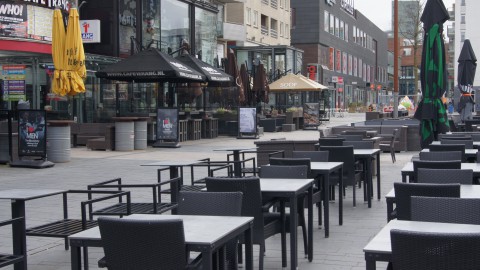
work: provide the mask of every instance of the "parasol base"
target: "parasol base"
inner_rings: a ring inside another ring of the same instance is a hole
[[[42,160],[16,160],[9,163],[10,167],[19,167],[26,168],[41,169],[53,167],[55,164],[49,161],[41,159]]]
[[[152,147],[157,148],[180,148],[181,146],[178,141],[172,141],[170,142],[166,141],[156,141],[153,145],[152,143]]]

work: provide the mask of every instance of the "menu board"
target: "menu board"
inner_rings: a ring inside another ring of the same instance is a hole
[[[26,92],[25,79],[26,73],[24,65],[2,65],[1,68],[1,77],[0,77],[3,81],[2,87],[3,99],[5,101],[13,101],[26,100]]]
[[[244,107],[245,108],[240,107],[239,110],[239,132],[242,133],[256,133],[256,108]]]
[[[317,103],[305,103],[304,106],[303,110],[304,118],[304,126],[316,126],[320,125],[319,116],[319,104]]]

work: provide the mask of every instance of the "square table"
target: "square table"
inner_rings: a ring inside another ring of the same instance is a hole
[[[212,255],[226,244],[230,240],[243,234],[245,238],[246,252],[246,269],[253,269],[253,252],[252,235],[253,217],[207,216],[185,215],[157,215],[135,214],[124,218],[132,219],[147,220],[151,219],[158,220],[179,219],[183,220],[186,244],[189,250],[202,253],[202,259],[203,269],[208,270],[213,268]],[[95,227],[73,235],[69,237],[71,249],[71,270],[81,270],[81,247],[102,247],[101,238],[99,227]],[[85,258],[89,254],[84,254]]]
[[[234,176],[237,177],[241,177],[241,170],[240,155],[241,151],[256,149],[258,147],[227,147],[225,148],[220,148],[212,150],[214,151],[230,151],[233,153],[234,169]]]
[[[414,174],[413,162],[409,162],[402,168],[401,172],[402,178],[402,182],[406,182],[406,181],[407,175],[410,183],[410,180]],[[480,163],[461,163],[461,169],[469,169],[473,170],[473,177],[475,178],[479,178],[480,176]]]
[[[375,237],[371,239],[367,245],[363,249],[365,256],[367,270],[376,270],[376,261],[383,261],[387,262],[391,261],[391,246],[390,231],[393,229],[406,230],[424,232],[453,233],[480,233],[480,225],[444,223],[412,221],[396,220],[392,220],[384,227],[380,231]]]
[[[381,149],[354,149],[354,155],[355,159],[363,161],[366,165],[367,187],[365,187],[367,196],[368,208],[371,208],[371,199],[373,196],[373,189],[372,170],[371,172],[372,164],[372,160],[376,158],[376,164],[377,176],[376,174],[377,182],[377,199],[379,200],[381,199],[380,190],[381,186],[380,165],[380,157]]]
[[[475,150],[479,150],[478,149],[480,146],[480,141],[473,141],[473,147]],[[430,144],[434,144],[438,145],[441,144],[441,141],[434,141]],[[444,138],[447,139],[448,141],[448,138]],[[466,138],[467,140],[469,139],[467,138]]]
[[[338,171],[340,176],[339,181],[339,225],[343,225],[343,162],[311,162],[311,171],[318,175],[322,175],[323,181],[323,191],[324,189],[323,198],[324,215],[325,229],[325,237],[329,237],[329,189],[330,182],[329,181],[329,177],[332,172]],[[321,187],[321,183],[316,183],[319,188]],[[320,226],[321,217],[319,217],[319,224]]]
[[[54,189],[12,189],[8,190],[0,190],[0,199],[7,199],[11,200],[11,212],[12,218],[25,217],[26,220],[25,207],[25,201],[36,199],[59,194],[62,194],[66,192],[66,190]],[[12,226],[13,250],[14,254],[20,254],[24,255],[23,263],[16,263],[14,266],[14,270],[27,269],[27,260],[26,237],[26,230],[25,225],[21,225],[21,223],[14,223]]]
[[[461,185],[460,188],[460,198],[480,198],[480,185]],[[393,205],[395,202],[395,191],[393,187],[386,196],[385,195],[387,206],[387,220],[389,221],[393,218],[390,216],[393,211]]]
[[[478,151],[478,149],[465,149],[465,157],[471,159],[475,159],[476,161],[476,155]],[[430,152],[430,149],[426,148],[425,148],[420,151],[422,152]]]
[[[260,178],[260,186],[262,194],[268,195],[270,197],[282,198],[288,200],[290,208],[290,240],[291,262],[291,269],[296,269],[298,264],[297,259],[298,248],[297,241],[297,227],[298,223],[297,218],[292,218],[297,216],[297,201],[299,196],[308,192],[307,201],[308,199],[308,258],[310,262],[313,260],[313,201],[313,185],[314,179],[292,179],[270,178]]]

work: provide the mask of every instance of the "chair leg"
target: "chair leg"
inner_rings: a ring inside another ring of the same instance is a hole
[[[322,223],[322,199],[318,204],[317,202],[318,214],[318,226],[321,227]]]
[[[308,247],[307,232],[305,218],[304,207],[302,204],[302,209],[299,209],[299,222],[302,229],[303,238],[304,246],[304,250],[305,258],[308,258]]]
[[[259,252],[259,269],[262,270],[264,269],[264,261],[265,245],[260,245]]]
[[[243,246],[240,242],[237,246],[238,262],[239,264],[243,264]]]
[[[394,163],[396,162],[395,151],[395,149],[391,149],[391,155],[393,164]]]
[[[356,188],[353,188],[353,207],[356,207]],[[369,186],[364,185],[364,189],[365,189]],[[353,186],[355,186],[354,184]]]

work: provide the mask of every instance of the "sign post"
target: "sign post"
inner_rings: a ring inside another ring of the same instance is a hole
[[[178,108],[159,108],[157,111],[157,133],[156,137],[157,141],[151,146],[155,147],[176,148],[180,147],[179,142],[179,112]]]
[[[257,131],[257,125],[256,108],[252,107],[239,107],[238,122],[239,127],[238,130],[238,134],[237,138],[240,139],[256,139],[258,138]]]

